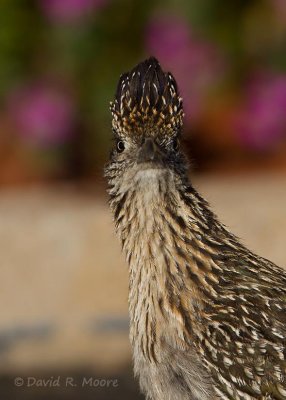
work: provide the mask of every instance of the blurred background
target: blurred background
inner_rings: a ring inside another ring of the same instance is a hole
[[[176,78],[184,101],[185,111],[184,147],[192,161],[192,179],[223,221],[255,251],[281,265],[286,265],[285,243],[286,211],[286,0],[234,0],[223,4],[218,0],[145,0],[2,0],[0,6],[0,340],[0,392],[5,398],[44,399],[90,399],[141,398],[132,376],[131,355],[128,339],[128,317],[127,306],[128,274],[113,227],[107,204],[102,170],[108,156],[111,140],[109,102],[113,97],[119,76],[150,55],[157,56],[164,70],[170,70]],[[74,379],[74,385],[66,385],[66,377]]]

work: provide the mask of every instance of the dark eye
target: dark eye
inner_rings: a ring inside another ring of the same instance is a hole
[[[178,139],[174,139],[173,144],[173,148],[176,152],[179,148],[179,140]]]
[[[121,140],[117,142],[117,151],[120,153],[124,151],[125,147],[124,142]]]

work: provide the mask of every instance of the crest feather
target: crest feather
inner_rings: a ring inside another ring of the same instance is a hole
[[[130,135],[147,130],[155,134],[162,133],[170,135],[181,128],[183,116],[182,99],[179,95],[176,82],[171,73],[167,72],[163,72],[159,63],[153,56],[137,65],[134,69],[120,77],[116,92],[115,99],[111,104],[111,109],[113,120],[112,124],[115,131],[121,134]]]

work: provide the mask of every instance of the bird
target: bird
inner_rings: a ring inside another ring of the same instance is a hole
[[[249,250],[218,218],[207,202],[193,186],[189,174],[189,162],[181,146],[184,116],[183,104],[176,81],[171,73],[163,71],[157,59],[151,56],[120,77],[114,100],[110,103],[113,143],[109,159],[105,167],[110,206],[115,226],[128,265],[129,279],[129,294],[130,338],[133,355],[134,373],[146,398],[152,400],[277,399],[286,399],[286,271]]]

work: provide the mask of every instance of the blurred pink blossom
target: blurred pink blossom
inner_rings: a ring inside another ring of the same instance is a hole
[[[74,108],[71,100],[66,94],[55,88],[42,84],[37,84],[32,86],[22,87],[17,90],[10,96],[9,103],[9,109],[11,117],[16,125],[18,134],[29,141],[39,145],[50,146],[64,143],[71,138],[73,130],[73,116]]]
[[[258,150],[267,150],[273,148],[280,142],[281,138],[286,136],[286,75],[275,76],[263,75],[259,75],[251,81],[246,91],[246,97],[245,102],[238,111],[233,120],[234,124],[234,129],[238,137],[243,145]]]
[[[284,0],[272,0],[273,7],[279,20],[285,21],[286,17],[286,1]]]
[[[146,49],[150,55],[157,57],[165,69],[171,70],[177,81],[182,96],[184,101],[184,107],[186,115],[186,122],[192,122],[198,118],[202,110],[205,99],[211,87],[217,83],[224,71],[224,64],[220,55],[215,46],[197,37],[192,33],[188,24],[182,17],[167,15],[161,15],[153,18],[148,25],[146,33]]]
[[[39,0],[42,8],[44,12],[52,21],[57,22],[73,22],[79,20],[88,15],[96,11],[103,6],[109,1],[107,0]]]

